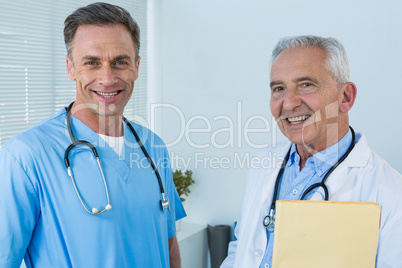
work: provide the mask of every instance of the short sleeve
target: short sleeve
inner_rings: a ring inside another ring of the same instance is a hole
[[[170,165],[168,152],[166,148],[164,150],[164,162],[163,166],[166,183],[165,181],[166,188],[165,190],[168,196],[170,203],[171,211],[168,217],[168,237],[170,238],[174,236],[176,232],[175,222],[180,219],[185,217],[186,213],[182,203],[174,185],[172,171]]]
[[[23,258],[30,241],[35,224],[40,212],[40,208],[37,195],[31,181],[17,159],[4,147],[0,152],[0,242],[0,267],[20,267]]]

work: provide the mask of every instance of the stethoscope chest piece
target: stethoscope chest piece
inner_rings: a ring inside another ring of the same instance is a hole
[[[270,215],[265,216],[263,220],[263,224],[265,228],[266,228],[268,232],[273,232],[275,227],[275,215],[273,210],[271,210],[269,214]]]
[[[170,212],[171,212],[170,207],[170,203],[168,197],[165,193],[162,193],[162,195],[161,202],[160,200],[162,210],[168,209],[169,211]]]

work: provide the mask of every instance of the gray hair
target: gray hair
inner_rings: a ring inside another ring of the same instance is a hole
[[[275,47],[272,52],[272,63],[280,53],[284,50],[288,48],[292,48],[300,46],[311,46],[321,48],[325,50],[327,54],[327,58],[325,66],[326,68],[331,74],[338,86],[342,85],[350,80],[350,70],[346,52],[342,44],[336,39],[331,37],[325,38],[317,36],[309,35],[302,36],[286,37],[280,39]]]
[[[108,26],[121,24],[125,26],[130,32],[135,46],[136,60],[138,59],[140,46],[140,30],[138,25],[127,10],[118,6],[106,3],[98,2],[78,9],[68,16],[64,22],[64,39],[68,56],[72,61],[72,43],[76,32],[79,26],[84,25],[89,25]]]

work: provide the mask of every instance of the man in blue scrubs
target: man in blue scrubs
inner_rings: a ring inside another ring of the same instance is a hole
[[[131,122],[160,174],[164,190],[170,201],[170,209],[161,209],[161,190],[156,176],[128,125],[122,121],[123,111],[132,94],[140,65],[139,48],[139,28],[128,12],[119,7],[103,3],[95,3],[77,10],[66,19],[64,33],[67,50],[66,63],[69,77],[76,82],[76,99],[71,110],[71,129],[76,140],[87,140],[97,149],[102,165],[105,181],[89,146],[77,146],[70,151],[69,159],[76,186],[67,172],[64,159],[65,151],[72,142],[67,125],[67,112],[64,108],[51,117],[9,141],[0,151],[0,267],[19,267],[23,258],[28,267],[180,267],[180,258],[176,236],[175,221],[186,215],[174,186],[166,147],[161,139],[146,128]],[[108,210],[101,214],[87,212],[84,205],[92,212],[92,207],[101,210],[107,206]]]

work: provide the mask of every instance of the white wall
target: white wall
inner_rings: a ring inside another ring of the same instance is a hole
[[[351,112],[351,124],[355,130],[364,132],[371,147],[401,173],[402,165],[398,152],[402,149],[401,132],[402,90],[399,82],[402,70],[402,17],[400,13],[402,2],[398,1],[350,0],[327,1],[315,0],[304,1],[220,0],[153,0],[156,39],[151,78],[154,94],[151,99],[155,103],[171,104],[179,109],[180,113],[169,107],[156,109],[156,131],[168,144],[178,139],[184,126],[180,120],[181,112],[186,124],[194,120],[188,128],[207,128],[206,118],[211,122],[211,131],[190,134],[188,139],[184,136],[174,145],[169,146],[169,152],[190,161],[189,169],[193,170],[196,182],[185,204],[190,222],[217,224],[233,224],[237,216],[248,168],[235,167],[234,161],[236,154],[242,158],[249,152],[253,156],[258,149],[248,143],[243,133],[239,135],[238,127],[244,129],[247,120],[256,115],[264,116],[270,122],[265,132],[248,134],[250,141],[257,145],[270,144],[284,138],[272,123],[269,108],[269,61],[271,50],[280,37],[292,35],[311,34],[336,37],[343,43],[348,53],[351,67],[351,79],[358,87],[358,98]],[[208,162],[205,166],[195,160],[197,153],[199,161],[210,156],[222,160],[229,159],[229,164],[224,163],[225,168],[216,168]],[[230,127],[230,121],[216,116],[226,116],[232,120],[234,131],[234,147],[217,148],[213,141],[221,145],[230,141],[230,135],[226,128]],[[264,128],[262,120],[254,120],[250,126],[254,128]],[[191,143],[208,145],[208,148],[197,148]],[[183,165],[175,166],[183,169]]]

